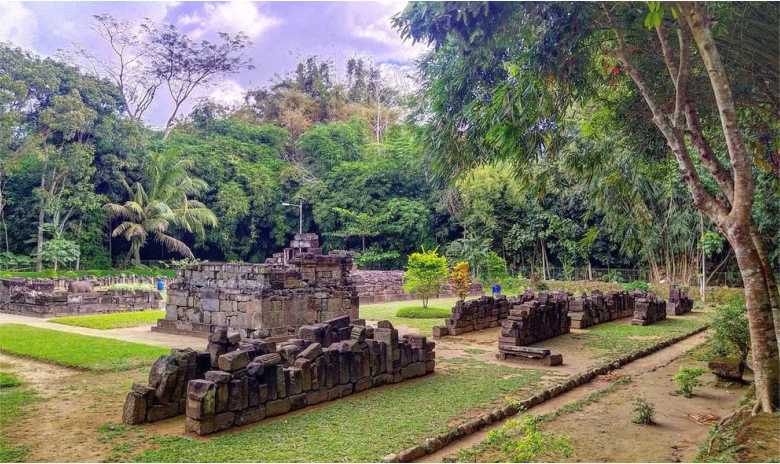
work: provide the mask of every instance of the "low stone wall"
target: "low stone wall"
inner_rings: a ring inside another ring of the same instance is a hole
[[[138,424],[186,413],[186,430],[202,435],[253,422],[385,384],[396,383],[432,372],[435,367],[434,343],[421,336],[407,335],[399,339],[398,331],[387,321],[380,321],[376,328],[364,326],[362,320],[351,323],[347,315],[324,322],[299,327],[298,338],[279,343],[257,338],[242,339],[238,333],[228,333],[226,328],[219,328],[210,335],[207,350],[202,352],[173,352],[169,357],[160,357],[151,370],[148,385],[134,385],[125,402],[123,421],[128,424]]]
[[[403,289],[403,279],[404,271],[400,270],[387,270],[383,271],[373,270],[353,270],[351,273],[352,280],[357,290],[361,304],[367,304],[392,301],[402,301],[415,299],[419,299],[419,297],[405,293]],[[478,283],[473,283],[468,293],[473,296],[482,295],[484,292],[482,286]],[[448,282],[442,289],[439,297],[451,296],[456,295]]]
[[[648,294],[641,298],[636,298],[634,302],[634,307],[633,318],[631,322],[634,325],[650,325],[662,320],[666,319],[667,311],[666,313],[667,305],[663,299],[659,299],[652,295]]]
[[[568,316],[569,295],[563,292],[550,294],[542,292],[534,298],[519,304],[514,304],[510,310],[507,319],[501,323],[501,331],[499,337],[499,351],[505,346],[526,346],[570,332],[571,322]]]
[[[90,280],[71,280],[66,289],[62,289],[53,279],[31,279],[9,278],[0,280],[0,312],[45,317],[154,309],[160,309],[163,304],[162,296],[155,290],[95,290]]]
[[[676,286],[671,286],[670,291],[669,300],[666,305],[666,315],[681,315],[692,311],[693,305],[693,301],[688,297],[687,291],[683,290]]]
[[[616,291],[603,293],[595,289],[590,295],[583,295],[569,301],[569,316],[572,322],[572,328],[583,329],[591,326],[618,319],[629,317],[634,315],[634,299],[646,294],[639,292],[630,293],[623,291]]]

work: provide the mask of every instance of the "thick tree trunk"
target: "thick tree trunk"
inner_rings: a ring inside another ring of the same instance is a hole
[[[769,296],[769,292],[764,275],[760,257],[754,245],[749,225],[735,225],[727,230],[727,237],[735,253],[743,282],[749,327],[753,368],[755,379],[756,399],[764,412],[771,412],[780,405],[780,364],[778,356],[778,344]]]
[[[770,264],[766,244],[764,238],[753,227],[751,231],[751,237],[761,262],[762,270],[768,291],[769,300],[772,312],[778,346],[780,347],[780,295],[775,274]]]

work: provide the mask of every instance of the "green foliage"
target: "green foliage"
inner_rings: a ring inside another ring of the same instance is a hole
[[[118,312],[108,314],[56,317],[49,320],[51,322],[72,326],[83,327],[102,330],[150,325],[156,323],[158,319],[164,318],[166,312],[157,310],[144,310],[146,311]]]
[[[654,405],[642,397],[636,397],[633,401],[633,410],[632,422],[641,425],[652,425],[654,422],[655,409]]]
[[[721,253],[722,251],[725,239],[721,234],[711,231],[707,231],[700,237],[699,245],[704,252],[705,256],[710,257]]]
[[[44,278],[56,278],[54,277],[67,278],[98,277],[129,276],[162,277],[173,278],[176,270],[151,267],[143,266],[135,266],[122,269],[93,269],[74,271],[63,271],[45,270],[40,272],[32,271],[0,271],[0,277]]]
[[[723,356],[727,357],[736,355],[742,363],[746,362],[750,348],[750,339],[749,326],[746,314],[746,308],[743,299],[738,297],[727,304],[719,306],[716,309],[710,326],[713,332],[712,343],[712,353],[717,356]]]
[[[508,461],[517,462],[554,461],[571,456],[573,451],[570,440],[567,436],[543,432],[539,428],[540,419],[532,415],[526,415],[519,419],[512,419],[499,428],[488,433],[485,445],[499,447],[505,454]]]
[[[451,316],[451,310],[447,308],[435,307],[408,306],[399,308],[396,312],[396,317],[403,318],[426,319],[443,319]]]
[[[11,252],[0,252],[0,269],[7,270],[25,269],[32,265],[32,260],[30,257],[22,255],[18,255]]]
[[[439,293],[443,284],[445,283],[448,277],[447,259],[438,255],[436,250],[424,251],[412,253],[408,258],[407,269],[404,275],[404,290],[409,293],[417,295],[422,299],[423,307],[427,308],[429,298]]]
[[[389,269],[396,269],[399,267],[399,263],[401,256],[397,251],[392,250],[388,251],[384,251],[374,248],[370,248],[360,253],[355,260],[356,263],[360,269],[378,270]]]
[[[623,284],[623,288],[625,291],[640,290],[647,292],[651,291],[650,290],[650,285],[648,282],[640,281],[634,281],[627,283]]]
[[[42,248],[41,255],[44,263],[51,264],[56,272],[60,264],[67,265],[74,263],[79,259],[80,255],[79,245],[72,241],[60,238],[45,241]]]
[[[622,273],[619,270],[612,269],[600,277],[603,282],[621,283],[625,280]]]
[[[33,327],[20,324],[0,324],[0,351],[14,355],[28,357],[41,361],[60,365],[97,371],[106,371],[125,370],[148,365],[158,357],[169,352],[165,348],[98,337],[89,336]]]
[[[187,462],[208,460],[221,461],[243,461],[260,460],[269,462],[324,461],[377,462],[385,455],[420,443],[426,438],[450,430],[453,422],[462,420],[466,413],[493,409],[495,402],[514,391],[532,388],[539,383],[541,372],[531,369],[517,369],[469,360],[468,363],[452,364],[433,375],[399,385],[395,388],[373,389],[312,408],[304,414],[293,414],[276,421],[264,421],[235,432],[212,437],[208,440],[195,440],[179,436],[167,438],[162,446],[142,452],[134,460],[144,462]],[[389,430],[393,430],[393,440],[387,440]],[[338,432],[330,425],[340,423]]]
[[[695,387],[700,385],[699,377],[707,371],[702,368],[680,368],[678,372],[674,375],[674,380],[677,384],[678,388],[678,393],[682,394],[684,397],[688,398],[692,397]]]

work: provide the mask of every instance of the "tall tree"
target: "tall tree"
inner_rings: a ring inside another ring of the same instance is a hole
[[[665,7],[651,2],[649,13],[637,4],[597,4],[517,3],[509,4],[444,2],[436,4],[412,3],[394,21],[404,36],[454,49],[461,70],[479,60],[492,66],[503,61],[503,69],[479,68],[469,71],[472,87],[454,90],[458,100],[441,104],[460,109],[457,119],[436,122],[445,140],[439,146],[454,147],[455,157],[448,158],[456,165],[483,157],[547,158],[559,152],[559,135],[566,122],[564,117],[572,102],[583,100],[603,82],[591,65],[600,57],[613,58],[617,66],[610,66],[610,77],[627,74],[644,101],[652,121],[670,149],[697,208],[723,232],[735,252],[745,288],[758,407],[769,412],[780,405],[780,360],[778,356],[778,334],[773,317],[780,303],[775,278],[768,264],[765,242],[753,227],[752,214],[754,187],[752,158],[747,155],[730,78],[736,70],[725,62],[716,36],[728,36],[734,25],[747,18],[765,26],[778,18],[762,20],[759,8],[741,5],[708,7],[697,3],[676,3],[671,14],[664,14]],[[716,134],[726,142],[723,152],[715,153],[712,138],[703,128],[705,116],[720,123]],[[718,11],[723,24],[715,31],[712,15]],[[676,48],[668,38],[670,27],[678,38]],[[668,73],[670,78],[664,82],[661,72]],[[477,146],[479,142],[488,144],[487,150]],[[649,35],[645,27],[651,28],[655,34]],[[505,48],[493,47],[506,42]],[[741,100],[750,108],[751,101]]]

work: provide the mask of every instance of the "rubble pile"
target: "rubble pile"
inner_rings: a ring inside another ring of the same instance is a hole
[[[633,318],[630,324],[637,325],[649,325],[665,319],[667,314],[666,310],[667,306],[666,302],[662,299],[660,299],[651,294],[647,294],[634,300],[634,305]]]

